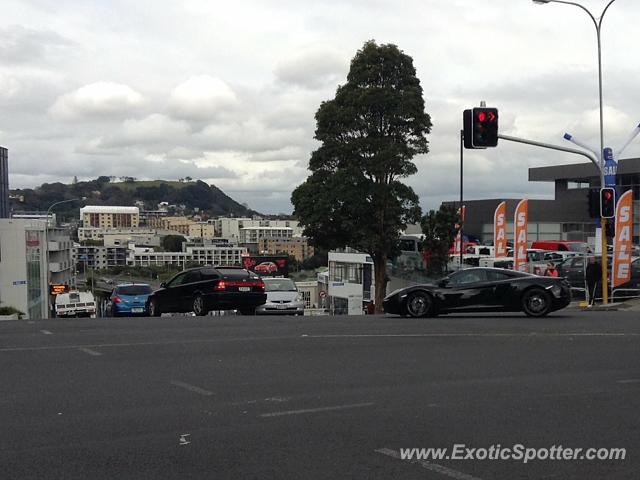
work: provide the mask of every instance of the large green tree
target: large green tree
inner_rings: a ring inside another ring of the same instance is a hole
[[[421,225],[424,236],[422,247],[427,259],[427,271],[431,274],[440,275],[444,273],[449,259],[449,252],[453,244],[458,231],[460,216],[456,207],[449,205],[441,205],[439,210],[431,210],[421,219]]]
[[[376,311],[381,312],[388,281],[387,259],[396,252],[400,233],[410,223],[418,222],[421,214],[418,198],[412,188],[401,182],[418,170],[411,159],[417,154],[428,153],[427,135],[431,127],[430,116],[426,113],[422,90],[411,58],[392,44],[378,45],[373,41],[367,41],[352,60],[346,83],[338,88],[334,99],[322,103],[315,116],[317,124],[315,137],[322,145],[312,153],[309,164],[310,177],[292,193],[294,213],[315,245],[327,249],[350,247],[369,254],[373,258],[375,273]]]

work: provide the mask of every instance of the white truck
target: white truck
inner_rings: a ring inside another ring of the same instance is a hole
[[[55,306],[56,317],[87,317],[96,318],[96,306],[93,294],[89,292],[71,291],[67,293],[56,295]]]

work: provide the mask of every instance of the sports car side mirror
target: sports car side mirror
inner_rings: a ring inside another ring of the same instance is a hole
[[[160,285],[160,288],[166,288],[167,285],[166,282],[162,282]]]
[[[438,284],[439,287],[446,287],[449,283],[449,279],[442,279]]]

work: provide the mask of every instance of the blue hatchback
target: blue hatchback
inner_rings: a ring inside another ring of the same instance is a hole
[[[149,296],[153,291],[150,285],[142,283],[129,283],[116,286],[111,295],[109,301],[107,308],[108,313],[112,316],[120,316],[147,315],[147,300]]]

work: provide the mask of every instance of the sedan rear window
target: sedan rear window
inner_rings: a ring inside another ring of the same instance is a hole
[[[147,295],[153,292],[149,285],[129,285],[125,286],[117,287],[116,292],[121,295]]]
[[[242,269],[220,268],[216,270],[225,278],[228,279],[243,279],[248,278],[251,274],[246,270]],[[257,276],[254,277],[257,278]]]
[[[297,291],[295,284],[292,280],[285,278],[280,278],[276,279],[263,279],[265,285],[265,289],[267,292],[278,291]]]

